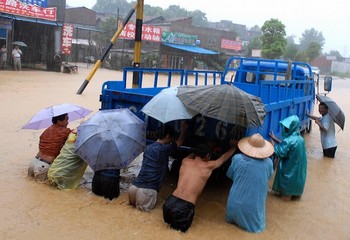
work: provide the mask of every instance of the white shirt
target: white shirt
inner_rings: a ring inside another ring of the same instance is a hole
[[[335,125],[333,120],[329,114],[328,112],[327,114],[321,117],[320,120],[321,123],[324,128],[328,130],[326,131],[320,131],[321,133],[321,140],[322,148],[325,149],[326,149],[338,146],[337,145],[335,135]]]
[[[13,49],[12,54],[12,56],[16,58],[20,58],[22,54],[22,51],[19,49],[15,49],[17,48]]]

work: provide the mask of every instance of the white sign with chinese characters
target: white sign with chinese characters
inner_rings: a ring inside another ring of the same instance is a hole
[[[74,28],[73,25],[64,24],[62,32],[62,54],[67,55],[71,54],[71,50],[73,35]]]

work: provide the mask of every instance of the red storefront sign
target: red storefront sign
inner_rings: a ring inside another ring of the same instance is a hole
[[[147,25],[143,25],[142,28],[142,35],[141,39],[144,41],[161,42],[162,31],[160,27],[151,26]],[[125,27],[121,33],[119,37],[123,39],[135,39],[135,37],[136,25],[133,23],[127,23]]]
[[[74,27],[71,25],[64,24],[62,31],[62,54],[67,55],[71,54],[71,50],[73,34]]]
[[[36,5],[28,4],[21,2],[17,0],[0,0],[0,12],[3,12],[16,15],[21,15],[21,16],[37,18],[49,20],[54,21],[56,21],[56,7],[48,8],[44,8]]]
[[[229,49],[237,51],[241,51],[242,49],[242,43],[241,41],[237,41],[226,39],[221,39],[221,48],[225,49]]]

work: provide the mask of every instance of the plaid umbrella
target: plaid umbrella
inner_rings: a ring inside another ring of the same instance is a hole
[[[318,100],[319,101],[324,103],[328,108],[328,112],[331,117],[336,124],[343,130],[344,130],[345,120],[345,115],[337,104],[330,98],[329,97],[317,94],[316,97]]]
[[[200,113],[204,116],[209,117],[228,123],[236,124],[244,127],[261,126],[265,117],[266,113],[265,107],[260,98],[249,94],[232,85],[228,85],[223,85],[193,86],[182,86],[178,87],[178,97],[186,107]]]

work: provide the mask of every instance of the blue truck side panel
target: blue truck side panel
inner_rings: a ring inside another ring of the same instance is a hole
[[[308,109],[311,113],[314,105],[315,93],[315,88],[311,68],[307,63],[297,62],[290,63],[286,61],[235,57],[231,57],[227,62],[224,72],[216,71],[169,69],[123,68],[123,78],[119,81],[108,81],[103,84],[100,98],[101,104],[101,109],[128,108],[134,112],[137,116],[148,121],[148,130],[154,130],[156,121],[148,118],[140,111],[149,100],[163,89],[170,86],[187,85],[225,84],[229,82],[248,93],[260,97],[265,105],[267,114],[266,115],[263,126],[250,128],[247,129],[200,116],[195,117],[192,121],[190,126],[192,135],[206,138],[218,141],[223,141],[227,140],[228,136],[236,135],[240,138],[258,132],[268,139],[269,137],[269,132],[273,130],[277,136],[280,135],[279,121],[293,114],[298,115],[302,124],[302,131],[307,130],[311,121],[305,116]],[[138,86],[132,86],[129,81],[136,73],[138,77]],[[150,76],[154,79],[150,82]],[[146,80],[148,84],[144,84]]]

